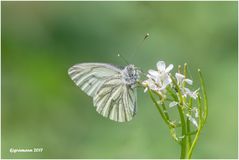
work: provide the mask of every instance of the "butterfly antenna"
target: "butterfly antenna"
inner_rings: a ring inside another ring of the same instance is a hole
[[[121,58],[128,66],[129,64],[129,63],[123,55],[119,54],[117,56]]]
[[[131,55],[132,58],[136,53],[136,52],[142,45],[145,40],[149,37],[149,33],[147,33],[144,37],[143,39],[134,50],[132,54]]]
[[[141,47],[143,42],[149,37],[149,33],[147,33],[144,37],[143,39],[139,44],[134,50],[130,56],[131,58],[134,54],[135,56],[136,51]],[[128,65],[129,65],[129,63],[123,55],[119,54],[117,56],[122,58],[123,61]]]

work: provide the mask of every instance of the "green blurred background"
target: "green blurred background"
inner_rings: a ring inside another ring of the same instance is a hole
[[[237,32],[237,2],[2,2],[2,123],[2,158],[179,158],[180,148],[171,138],[167,127],[162,120],[147,94],[144,94],[142,89],[138,89],[138,114],[130,123],[117,123],[106,119],[98,114],[93,106],[92,99],[77,88],[67,75],[68,68],[76,63],[87,62],[102,62],[120,65],[125,65],[123,61],[116,56],[118,52],[122,53],[129,61],[145,70],[154,69],[157,61],[162,60],[175,65],[188,63],[196,85],[198,85],[197,68],[201,68],[206,81],[209,101],[209,114],[208,121],[201,134],[193,156],[195,158],[237,158],[238,145],[237,128]],[[44,149],[42,153],[19,153],[13,154],[9,153],[9,148],[31,148],[39,147]],[[146,33],[150,33],[150,38],[138,47]]]

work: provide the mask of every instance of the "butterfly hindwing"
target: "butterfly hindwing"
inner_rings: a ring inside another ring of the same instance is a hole
[[[136,108],[136,98],[134,94],[134,90],[130,87],[121,82],[123,81],[122,80],[115,78],[103,84],[102,86],[93,98],[94,104],[96,107],[97,112],[104,116],[109,118],[112,120],[119,122],[126,122],[131,120],[135,114]]]

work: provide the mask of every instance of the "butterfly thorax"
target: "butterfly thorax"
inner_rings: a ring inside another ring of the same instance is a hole
[[[140,77],[139,76],[139,71],[134,65],[130,64],[131,65],[128,65],[124,68],[122,72],[123,74],[123,78],[124,82],[128,85],[133,86],[136,84]]]

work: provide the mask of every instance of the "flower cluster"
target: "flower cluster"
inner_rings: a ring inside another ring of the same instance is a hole
[[[153,70],[149,70],[147,76],[148,79],[142,82],[142,84],[145,88],[145,92],[149,89],[150,89],[157,92],[163,96],[164,96],[166,92],[166,88],[168,85],[172,87],[173,86],[170,72],[173,68],[174,67],[173,64],[170,64],[167,68],[164,61],[159,61],[157,64],[157,71]],[[194,91],[192,91],[188,88],[185,87],[185,84],[193,85],[193,81],[191,79],[185,78],[185,76],[184,75],[180,73],[176,73],[175,75],[176,81],[177,79],[177,84],[184,98],[188,96],[194,98],[192,99],[197,99],[198,89]]]
[[[186,78],[186,76],[182,74],[181,74],[179,70],[173,77],[171,73],[170,73],[174,67],[173,64],[169,64],[167,67],[165,61],[158,61],[156,66],[158,70],[149,70],[147,74],[147,79],[142,82],[142,84],[145,88],[144,92],[146,92],[150,90],[157,93],[161,97],[160,102],[161,103],[166,99],[167,99],[168,94],[168,90],[178,98],[176,99],[170,100],[169,105],[168,103],[169,108],[171,108],[175,106],[180,106],[180,104],[185,108],[185,115],[197,129],[198,125],[198,122],[197,124],[196,118],[198,118],[198,109],[195,107],[189,106],[188,102],[186,102],[187,97],[188,97],[195,100],[198,98],[198,93],[199,89],[194,90],[196,91],[191,91],[190,89],[185,86],[189,85],[193,85],[193,81],[190,79]],[[180,103],[180,95],[181,96],[183,100],[182,99]]]
[[[200,93],[199,88],[195,90],[188,89],[192,87],[194,81],[188,78],[188,73],[187,64],[184,64],[183,70],[179,65],[177,73],[173,74],[171,72],[174,68],[173,64],[166,65],[165,61],[158,61],[156,66],[158,70],[149,70],[146,76],[146,78],[141,84],[144,88],[144,92],[147,92],[162,118],[162,119],[166,124],[169,128],[170,134],[175,141],[180,144],[181,148],[181,159],[186,158],[191,158],[193,149],[194,148],[201,130],[204,125],[207,118],[208,112],[207,98],[206,93],[205,86],[202,74],[200,70],[198,70],[200,85]],[[174,115],[175,111],[178,112],[178,115]]]
[[[153,70],[149,70],[147,75],[148,79],[142,82],[144,83],[142,83],[145,87],[145,92],[149,89],[156,91],[160,94],[163,95],[163,93],[166,88],[172,81],[169,75],[170,71],[173,69],[173,65],[171,63],[167,68],[164,61],[160,61],[157,63],[157,67],[158,71]]]

